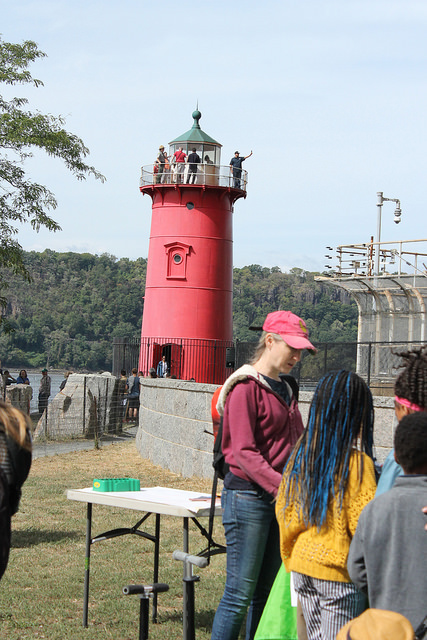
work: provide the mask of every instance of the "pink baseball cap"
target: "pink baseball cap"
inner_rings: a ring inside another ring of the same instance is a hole
[[[263,325],[262,329],[269,333],[274,333],[280,335],[289,346],[296,349],[308,349],[316,354],[317,350],[308,339],[308,330],[305,323],[301,318],[289,311],[277,311],[268,314]]]

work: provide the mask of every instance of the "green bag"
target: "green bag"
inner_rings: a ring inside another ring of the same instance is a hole
[[[297,608],[293,606],[291,602],[290,575],[286,570],[284,564],[282,563],[274,582],[257,629],[254,640],[297,640]]]

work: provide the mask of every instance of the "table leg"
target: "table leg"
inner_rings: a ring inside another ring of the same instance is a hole
[[[183,599],[183,638],[186,639],[187,637],[187,630],[188,622],[187,618],[188,604],[188,599],[189,595],[188,593],[186,580],[187,576],[186,567],[187,562],[183,562],[183,578],[184,582]],[[183,551],[188,554],[189,548],[189,518],[184,516],[183,521]]]
[[[183,521],[183,551],[187,553],[188,553],[189,549],[189,518],[184,516]]]
[[[89,589],[90,567],[91,536],[92,503],[87,502],[86,540],[85,561],[84,585],[83,608],[83,626],[88,628],[88,609]]]
[[[159,562],[160,540],[160,514],[156,514],[155,526],[154,559],[154,563],[153,582],[158,584],[159,570]],[[153,595],[153,599],[152,618],[153,623],[157,623],[157,615],[158,595],[156,590]]]

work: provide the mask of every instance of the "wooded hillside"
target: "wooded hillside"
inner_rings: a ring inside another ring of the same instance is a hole
[[[0,357],[4,367],[12,368],[49,366],[55,368],[87,369],[91,371],[111,369],[112,337],[140,337],[147,259],[139,258],[134,261],[105,254],[98,256],[89,254],[61,253],[47,250],[42,253],[25,252],[25,263],[34,281],[27,283],[18,276],[5,273],[5,280],[9,282],[9,289],[3,292],[9,300],[5,315],[13,330],[10,334],[0,334]],[[266,268],[255,264],[234,270],[234,339],[254,341],[258,335],[248,328],[252,325],[260,325],[268,312],[288,308],[305,319],[310,331],[310,338],[317,342],[334,342],[355,341],[357,337],[357,307],[350,297],[337,288],[314,282],[316,274],[294,268],[288,273],[282,273],[278,267]]]

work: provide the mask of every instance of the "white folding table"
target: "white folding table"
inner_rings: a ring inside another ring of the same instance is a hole
[[[208,540],[209,546],[198,555],[204,556],[224,552],[224,547],[214,542],[208,532],[198,521],[198,517],[208,517],[210,513],[211,496],[205,493],[182,490],[164,487],[142,488],[138,491],[118,492],[101,492],[88,488],[66,491],[68,499],[87,503],[84,592],[83,611],[83,626],[88,627],[88,610],[91,545],[96,542],[128,534],[134,534],[150,540],[154,543],[154,561],[153,582],[158,582],[159,566],[160,531],[160,516],[165,515],[183,518],[183,551],[188,552],[189,548],[188,524],[190,519],[194,522],[203,537]],[[113,529],[92,538],[92,504],[115,507],[145,512],[145,514],[133,527]],[[139,528],[153,513],[155,517],[155,536],[143,531]],[[157,593],[153,598],[153,621],[157,621]],[[215,516],[222,515],[220,500],[216,499]]]

